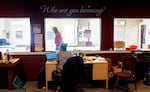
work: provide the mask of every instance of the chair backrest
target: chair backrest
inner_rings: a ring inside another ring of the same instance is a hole
[[[130,55],[124,55],[122,58],[123,66],[123,70],[128,70],[132,72],[135,72],[136,64],[137,60],[133,55],[129,54]]]
[[[64,81],[67,81],[77,83],[82,83],[84,81],[85,77],[84,66],[82,57],[76,56],[77,57],[73,57],[69,58],[63,66],[62,76]]]

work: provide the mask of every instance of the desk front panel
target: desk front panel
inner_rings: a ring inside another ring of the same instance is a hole
[[[92,71],[92,75],[91,73],[92,77],[92,80],[104,80],[108,79],[108,65],[107,61],[103,61],[105,62],[95,62],[97,63],[89,62],[91,63],[87,62],[84,62],[84,65],[91,64],[92,64],[92,68],[93,66]],[[57,65],[56,61],[52,61],[52,62],[47,61],[46,64],[46,78],[48,81],[52,81],[53,80],[51,76],[53,70],[56,70],[56,63]]]
[[[53,80],[51,75],[52,73],[52,71],[56,70],[56,64],[50,64],[46,65],[46,79],[52,81]]]
[[[93,69],[92,80],[104,80],[108,79],[108,64],[106,63],[95,63],[97,64],[93,64]]]
[[[56,70],[56,66],[57,62],[54,60],[52,61],[47,61],[45,65],[46,67],[46,71],[45,69],[46,73],[46,80],[48,81],[52,81],[53,80],[51,75],[52,73],[52,71]]]

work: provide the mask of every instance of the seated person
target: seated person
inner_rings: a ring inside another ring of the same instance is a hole
[[[59,52],[57,54],[56,60],[58,64],[57,65],[57,70],[60,70],[61,71],[65,62],[66,62],[68,58],[72,57],[72,55],[71,51],[67,51],[67,44],[63,43],[62,42]]]
[[[60,47],[60,49],[58,53],[57,54],[56,60],[57,62],[57,71],[62,71],[63,67],[63,66],[67,60],[68,59],[71,57],[72,57],[72,55],[71,51],[67,51],[67,44],[66,43],[62,43]],[[56,92],[59,92],[57,90],[61,90],[60,89],[60,86],[57,86],[57,89]],[[59,85],[59,84],[58,83],[58,85]]]

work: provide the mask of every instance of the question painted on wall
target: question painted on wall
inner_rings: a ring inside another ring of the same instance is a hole
[[[101,16],[102,14],[106,9],[106,7],[105,6],[99,9],[97,8],[89,8],[91,7],[85,8],[84,6],[80,6],[82,7],[78,9],[76,8],[72,9],[66,8],[57,8],[55,5],[50,7],[50,6],[45,5],[41,5],[40,7],[40,11],[41,9],[42,13],[55,14],[66,14],[66,16],[72,16],[74,14],[95,14],[95,16]]]

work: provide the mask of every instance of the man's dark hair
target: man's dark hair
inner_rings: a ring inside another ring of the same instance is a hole
[[[59,31],[58,30],[57,27],[53,27],[53,30],[55,33]]]

